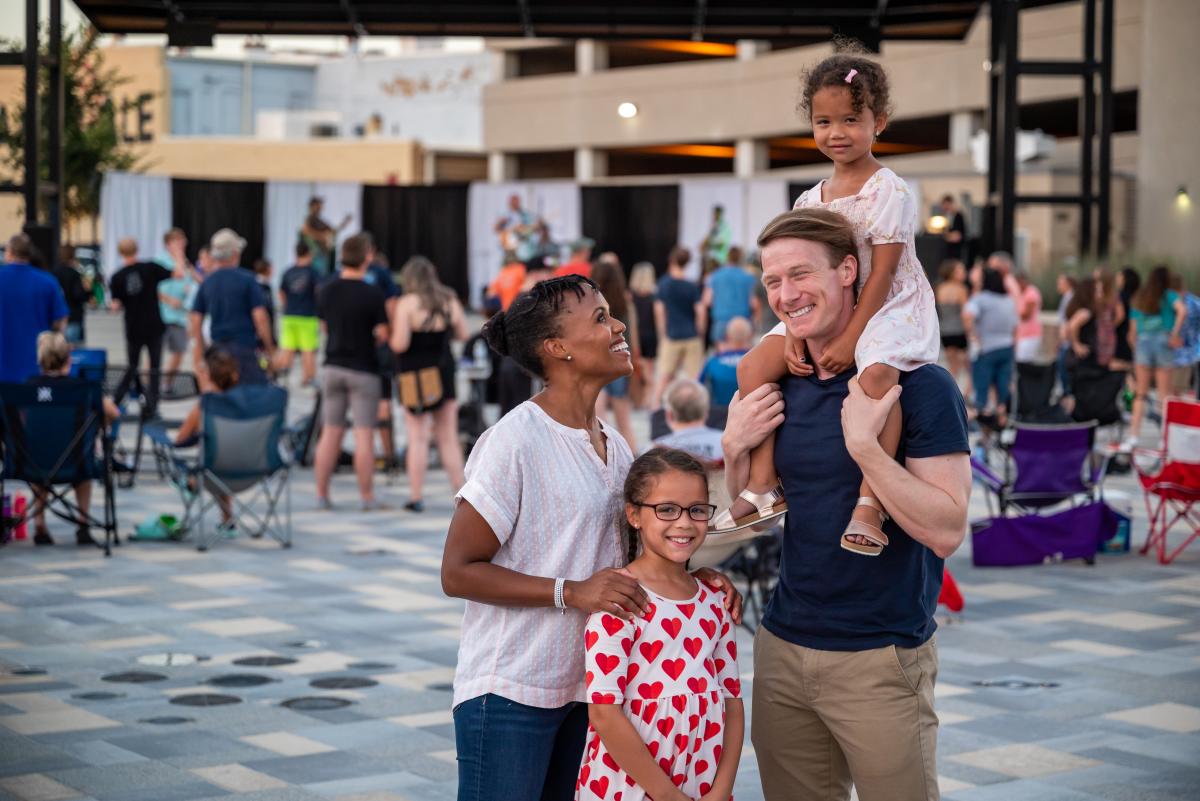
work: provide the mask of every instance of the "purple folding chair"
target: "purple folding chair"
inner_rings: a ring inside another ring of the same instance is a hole
[[[1076,502],[1098,500],[1101,496],[1100,480],[1104,467],[1093,451],[1095,422],[1059,425],[1018,424],[1001,439],[1012,441],[1005,445],[1003,473],[997,473],[982,461],[973,457],[971,463],[975,477],[988,491],[989,512],[993,511],[993,497],[1000,516],[1007,516],[1012,508],[1019,514],[1036,513],[1039,509],[1068,501]]]

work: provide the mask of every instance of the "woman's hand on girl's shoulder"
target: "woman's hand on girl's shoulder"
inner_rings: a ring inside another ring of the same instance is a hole
[[[711,568],[706,567],[693,571],[692,575],[710,589],[715,592],[723,593],[725,609],[729,612],[734,624],[740,624],[742,620],[742,614],[743,598],[728,576]]]
[[[649,598],[636,580],[625,571],[614,568],[605,568],[584,581],[567,581],[564,585],[564,601],[567,606],[588,613],[603,612],[631,621],[644,614],[649,603]]]

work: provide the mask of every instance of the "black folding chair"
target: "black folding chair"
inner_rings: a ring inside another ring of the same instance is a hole
[[[46,495],[41,503],[59,518],[73,523],[104,529],[104,555],[111,556],[111,544],[118,544],[113,482],[113,455],[111,438],[106,434],[102,386],[98,381],[74,384],[18,384],[0,383],[0,442],[4,468],[0,476],[0,495],[7,481],[24,481],[32,487],[45,488]],[[66,490],[60,488],[90,480],[100,481],[103,488],[103,518],[97,518],[68,499]],[[0,521],[6,529],[18,525],[36,509],[36,501],[24,515]]]
[[[127,447],[120,442],[119,436],[115,435],[115,464],[120,475],[119,486],[124,489],[132,488],[136,480],[145,446],[147,418],[141,411],[145,406],[146,388],[153,377],[149,371],[136,371],[131,374],[126,367],[110,367],[105,370],[106,391],[110,394],[121,411],[121,415],[114,430],[118,435],[120,424],[137,425],[133,448]],[[160,411],[163,403],[197,399],[201,395],[197,377],[192,373],[180,371],[173,375],[170,381],[160,387],[158,402]],[[158,428],[177,429],[182,423],[182,419],[166,419],[158,418],[153,421]],[[129,411],[129,401],[137,402],[138,408],[136,412]],[[158,473],[160,478],[166,478],[160,467]]]

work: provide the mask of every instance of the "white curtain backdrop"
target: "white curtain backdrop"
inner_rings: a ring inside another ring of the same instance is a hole
[[[711,229],[714,206],[722,206],[724,219],[732,235],[730,244],[745,247],[746,211],[744,182],[736,179],[697,179],[680,181],[679,212],[680,243],[692,250],[692,257],[686,273],[693,279],[698,279],[702,271],[702,260],[701,245]]]
[[[173,224],[171,181],[170,177],[116,172],[105,172],[101,189],[102,257],[105,274],[110,277],[120,266],[120,258],[117,251],[118,240],[131,236],[138,241],[140,257],[149,260],[163,252],[162,237]]]
[[[468,197],[468,221],[470,305],[475,306],[479,304],[482,293],[502,267],[503,253],[499,238],[494,229],[496,222],[507,214],[510,195],[517,194],[521,199],[523,209],[548,222],[551,237],[555,242],[565,246],[580,236],[581,215],[579,186],[572,182],[557,181],[553,182],[503,183],[496,184],[477,182],[471,184]]]
[[[735,241],[742,244],[747,255],[755,250],[758,235],[769,221],[779,214],[791,208],[793,200],[787,197],[787,182],[780,180],[752,180],[745,183],[745,209],[744,226],[741,232],[735,231]]]
[[[280,276],[294,261],[294,249],[302,223],[308,212],[308,201],[315,195],[324,198],[323,218],[336,228],[348,214],[352,220],[338,236],[339,241],[361,230],[361,185],[357,183],[340,183],[267,181],[264,214],[264,256],[273,266],[271,281],[274,289],[278,289]]]

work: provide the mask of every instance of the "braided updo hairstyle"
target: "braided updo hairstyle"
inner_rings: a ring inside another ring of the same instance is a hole
[[[511,357],[522,370],[535,377],[545,379],[545,366],[542,359],[542,344],[545,340],[562,335],[559,317],[566,296],[571,295],[582,301],[589,291],[599,294],[598,286],[588,278],[576,274],[543,280],[529,290],[518,295],[508,309],[495,315],[484,324],[482,334],[488,345],[498,354]]]
[[[835,53],[804,72],[801,77],[802,87],[800,105],[801,111],[811,119],[813,97],[819,90],[830,87],[840,87],[848,89],[851,95],[852,107],[858,112],[867,107],[875,117],[891,113],[889,82],[885,71],[879,63],[866,55],[866,50],[856,40],[839,38],[834,41]],[[855,70],[850,82],[845,79]]]

